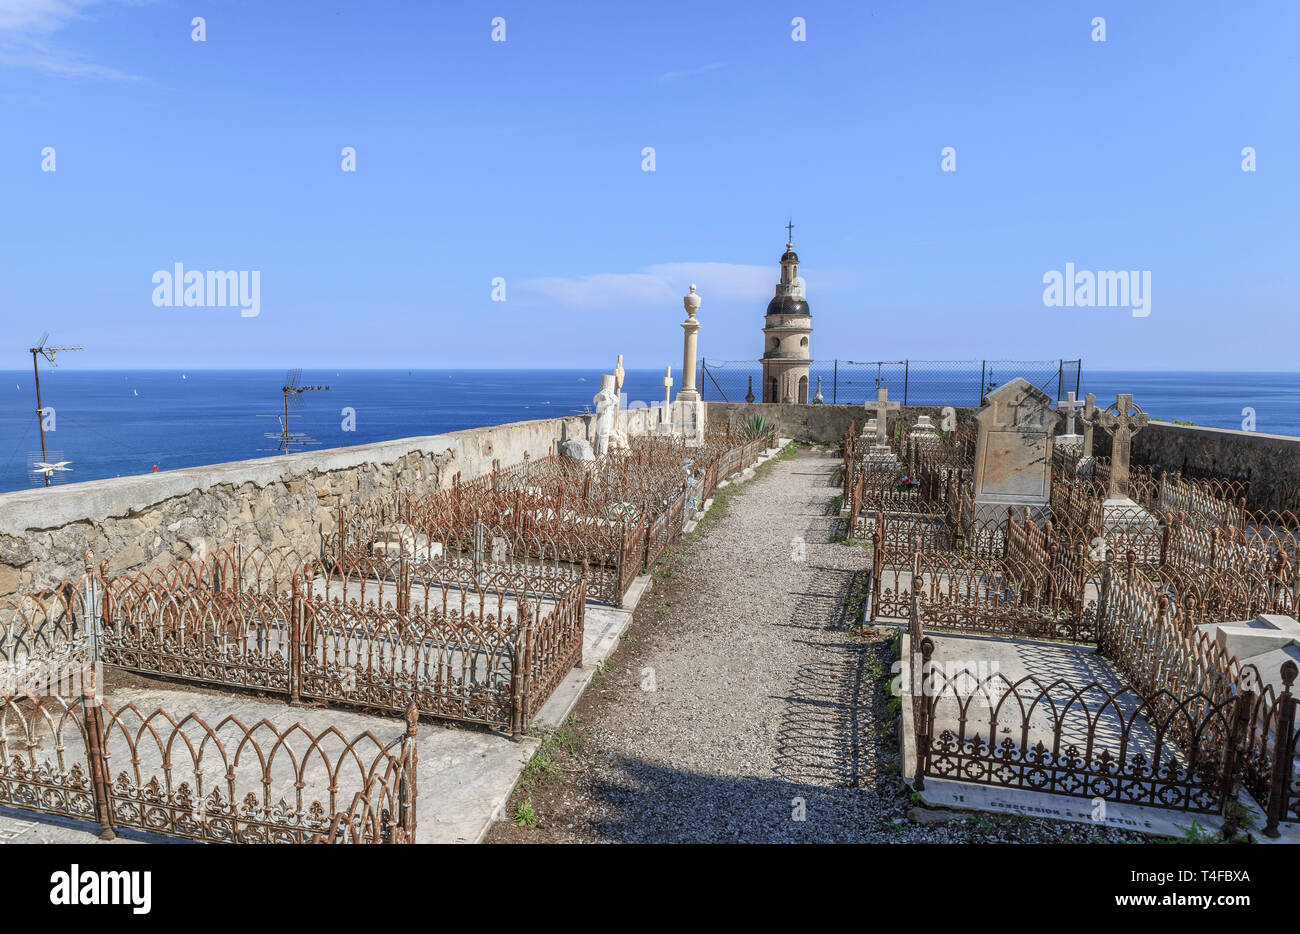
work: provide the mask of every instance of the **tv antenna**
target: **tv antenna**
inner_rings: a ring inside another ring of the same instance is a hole
[[[70,470],[68,461],[60,461],[55,464],[50,464],[47,452],[44,431],[44,415],[40,392],[38,360],[43,356],[51,367],[57,366],[55,361],[57,352],[79,351],[85,349],[80,346],[55,347],[47,346],[50,332],[46,331],[41,336],[36,346],[28,349],[33,357],[33,364],[37,402],[36,412],[40,428],[41,446],[41,460],[33,466],[34,470],[43,474],[44,486],[49,487],[51,483],[51,477],[54,472]]]
[[[282,390],[283,396],[283,415],[262,415],[258,417],[274,417],[280,419],[280,431],[275,433],[269,432],[264,434],[265,438],[278,440],[279,444],[275,450],[289,455],[292,444],[304,446],[321,443],[304,433],[290,431],[290,417],[298,417],[297,412],[291,416],[290,407],[299,408],[303,403],[303,393],[311,391],[327,391],[331,388],[326,385],[300,385],[301,369],[294,369],[287,372]]]
[[[45,487],[64,480],[63,474],[71,470],[71,461],[63,459],[62,452],[50,451],[48,460],[33,454],[29,455],[32,463],[32,481],[37,483],[38,477],[43,480]]]

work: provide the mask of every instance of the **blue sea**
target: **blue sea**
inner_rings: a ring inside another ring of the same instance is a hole
[[[72,469],[60,475],[62,482],[109,478],[269,456],[278,452],[284,370],[98,371],[41,368],[41,403],[53,410],[54,430],[46,433],[49,460],[68,460]],[[328,385],[330,390],[304,393],[300,407],[291,408],[291,431],[315,440],[304,449],[322,449],[586,411],[599,387],[599,372],[580,370],[306,370],[299,383]],[[1293,373],[1159,372],[1085,371],[1080,392],[1094,392],[1103,406],[1119,392],[1133,392],[1136,402],[1154,417],[1240,430],[1246,408],[1254,409],[1255,431],[1300,436],[1300,375]],[[0,491],[17,490],[41,484],[29,466],[39,459],[40,443],[32,372],[0,370]],[[628,400],[652,404],[663,399],[662,370],[628,370],[624,388]],[[910,389],[917,402],[924,393],[924,382],[914,382]],[[706,385],[705,399],[719,396]]]

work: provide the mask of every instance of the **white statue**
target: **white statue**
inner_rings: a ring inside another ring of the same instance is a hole
[[[614,375],[602,374],[600,391],[592,398],[596,413],[594,429],[594,449],[597,456],[603,456],[610,449],[612,437],[618,433],[618,418],[619,408]],[[623,445],[627,446],[624,438]]]

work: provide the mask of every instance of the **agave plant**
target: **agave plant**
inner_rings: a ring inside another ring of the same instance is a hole
[[[765,416],[761,414],[753,414],[742,419],[739,425],[740,431],[748,441],[769,437],[775,430],[775,424]]]

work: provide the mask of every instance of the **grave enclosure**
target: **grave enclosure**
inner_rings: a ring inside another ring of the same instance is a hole
[[[1062,432],[1048,399],[1015,379],[987,395],[973,430],[937,431],[927,418],[887,426],[894,464],[875,450],[887,413],[877,406],[873,433],[852,426],[843,441],[846,534],[872,543],[867,621],[896,621],[905,628],[902,644],[907,678],[905,728],[909,778],[918,791],[935,779],[1217,816],[1229,832],[1243,820],[1238,798],[1245,793],[1262,814],[1266,837],[1300,818],[1293,684],[1297,673],[1300,518],[1289,510],[1248,508],[1249,482],[1229,476],[1184,476],[1176,465],[1132,464],[1129,452],[1148,420],[1129,395],[1106,407],[1069,397],[1057,406],[1064,420],[1083,419],[1083,433]],[[1093,435],[1107,436],[1111,457],[1092,455]]]

